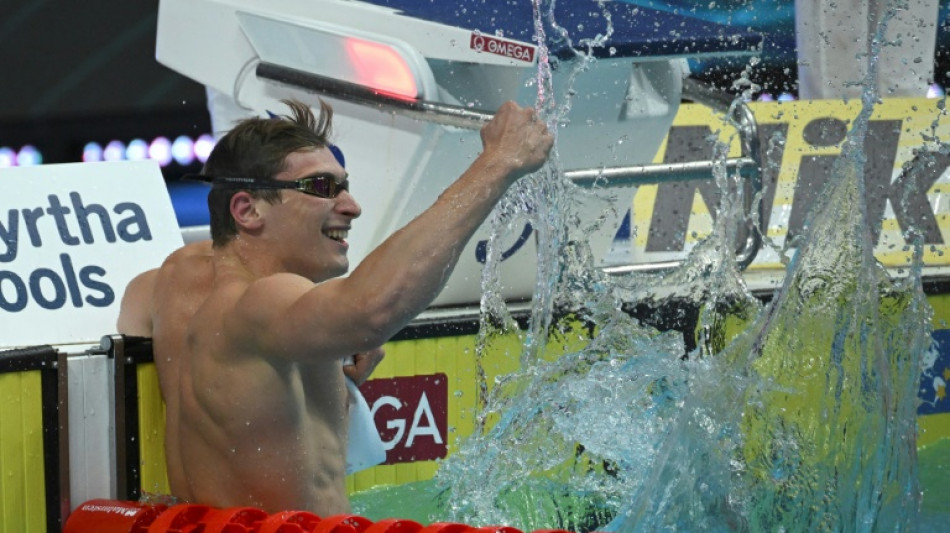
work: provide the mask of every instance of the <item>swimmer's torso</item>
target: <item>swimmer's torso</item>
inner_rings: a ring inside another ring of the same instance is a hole
[[[156,285],[153,333],[156,363],[166,404],[166,457],[172,494],[178,498],[221,507],[251,505],[272,512],[291,509],[308,510],[324,516],[348,511],[344,480],[347,421],[347,394],[339,361],[327,358],[300,362],[290,358],[251,352],[224,336],[226,311],[237,305],[248,284],[240,279],[221,276],[212,283],[193,273],[205,272],[212,277],[211,258],[203,258],[208,264],[203,268],[164,268]],[[162,298],[163,294],[181,293],[191,287],[190,298]],[[182,286],[182,279],[196,277]]]

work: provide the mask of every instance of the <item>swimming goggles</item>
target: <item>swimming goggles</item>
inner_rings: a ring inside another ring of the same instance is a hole
[[[333,176],[327,175],[302,178],[294,181],[286,181],[267,179],[260,179],[240,177],[218,177],[199,174],[186,174],[181,179],[200,181],[216,185],[224,185],[239,188],[259,190],[264,189],[287,189],[294,190],[322,198],[331,199],[335,198],[343,191],[349,191],[349,182],[346,178],[341,182],[337,182]],[[340,147],[327,142],[327,147],[340,165],[345,168],[345,158]],[[281,118],[269,111],[267,112],[273,120]]]
[[[288,189],[323,198],[330,199],[336,198],[341,192],[349,190],[349,180],[338,182],[333,176],[325,175],[306,177],[293,181],[287,181],[268,179],[261,179],[242,177],[219,177],[197,174],[190,174],[183,177],[185,179],[203,181],[215,185],[222,185],[234,188],[259,190],[260,189]]]

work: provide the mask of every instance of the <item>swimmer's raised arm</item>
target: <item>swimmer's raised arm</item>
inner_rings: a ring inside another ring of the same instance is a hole
[[[313,357],[316,349],[323,356],[340,357],[372,349],[383,344],[426,307],[436,297],[450,275],[464,247],[512,183],[543,166],[554,141],[543,122],[538,120],[533,109],[520,107],[509,101],[481,131],[484,150],[461,176],[443,192],[434,204],[368,255],[348,277],[330,280],[314,285],[303,277],[290,274],[277,274],[257,280],[244,293],[235,309],[237,313],[227,327],[242,344],[295,359]],[[344,192],[337,199],[344,203],[350,194]]]

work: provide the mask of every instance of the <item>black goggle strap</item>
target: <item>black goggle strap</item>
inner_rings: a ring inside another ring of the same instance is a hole
[[[268,189],[277,190],[290,189],[326,198],[335,198],[340,192],[350,189],[348,180],[337,183],[333,178],[322,177],[308,177],[293,181],[268,180],[240,177],[216,177],[211,180],[212,185],[223,185],[237,188],[258,189]]]
[[[300,187],[297,182],[291,182],[275,180],[263,180],[251,178],[237,177],[214,177],[211,181],[211,185],[226,185],[235,188],[260,189],[299,189]]]

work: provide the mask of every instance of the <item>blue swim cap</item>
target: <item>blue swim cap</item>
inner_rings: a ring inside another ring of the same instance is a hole
[[[345,169],[345,158],[342,151],[338,146],[328,143],[327,146],[328,148],[334,156],[338,163]]]

